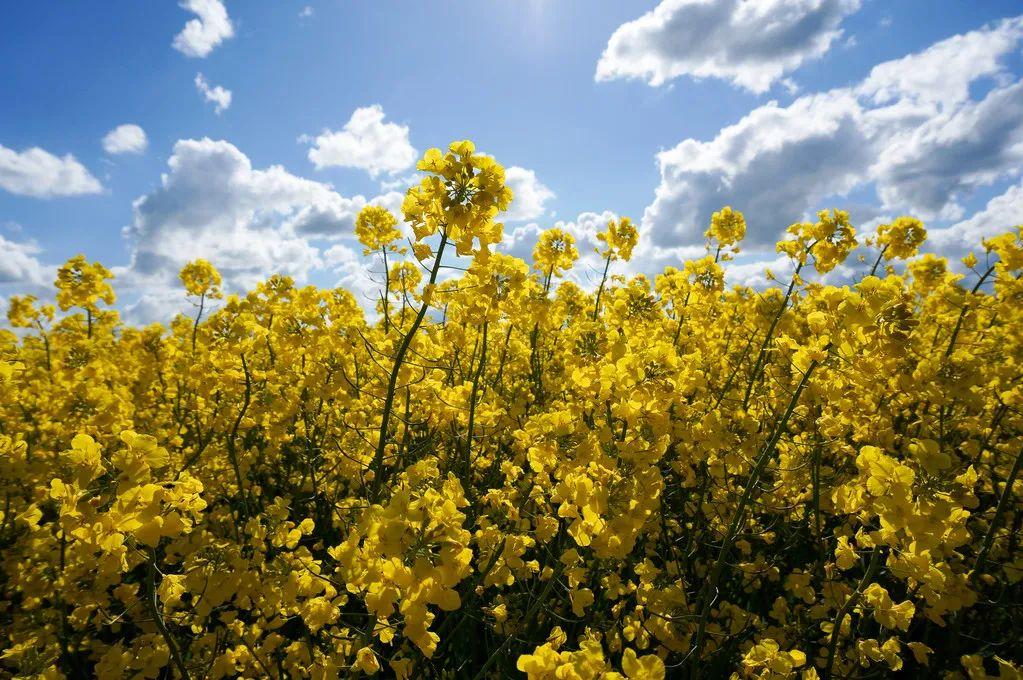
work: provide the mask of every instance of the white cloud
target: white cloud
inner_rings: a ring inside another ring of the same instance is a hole
[[[574,237],[579,257],[573,269],[566,273],[566,278],[591,291],[598,287],[603,271],[604,261],[597,251],[604,245],[596,238],[598,233],[605,230],[609,221],[620,219],[617,213],[607,210],[601,212],[585,211],[572,220],[559,220],[548,226],[542,226],[534,221],[506,230],[500,247],[502,251],[521,258],[531,264],[533,250],[540,234],[550,228],[560,228]],[[649,249],[644,250],[644,243],[642,239],[630,263],[615,263],[613,273],[627,275],[656,271],[663,264],[678,264],[678,259],[670,259],[678,253],[656,253],[661,260],[655,260]],[[684,256],[693,256],[704,253],[702,248],[686,250]]]
[[[534,171],[516,166],[510,166],[505,170],[506,184],[513,190],[513,200],[507,212],[503,215],[503,219],[510,221],[520,221],[536,219],[544,215],[546,203],[555,197],[555,193],[538,180]]]
[[[144,152],[148,144],[146,133],[140,126],[133,124],[123,124],[113,129],[104,137],[102,142],[104,150],[109,154],[120,154],[129,153],[138,154]]]
[[[133,319],[148,320],[178,310],[180,295],[166,295],[166,290],[180,290],[175,278],[181,266],[199,256],[210,260],[221,272],[229,289],[236,291],[247,290],[271,274],[281,273],[305,282],[313,271],[337,267],[312,241],[316,239],[335,239],[353,236],[355,216],[360,208],[370,202],[395,209],[402,197],[394,191],[371,199],[341,196],[328,184],[298,177],[278,165],[256,170],[247,156],[229,142],[206,139],[177,141],[159,187],[133,202],[133,222],[124,232],[132,247],[130,266],[116,270],[122,285],[131,289],[139,301],[129,309]]]
[[[287,226],[296,234],[309,237],[333,239],[353,235],[355,220],[360,209],[369,204],[378,205],[387,208],[397,217],[401,218],[401,207],[405,194],[393,191],[368,199],[360,195],[344,197],[331,191],[326,200],[312,202],[298,210],[287,222]]]
[[[60,158],[38,147],[29,148],[19,153],[0,144],[0,188],[14,194],[40,198],[47,198],[99,193],[102,189],[100,182],[70,153]]]
[[[55,267],[47,267],[36,257],[41,253],[41,249],[33,242],[18,242],[9,240],[0,234],[0,284],[18,284],[19,292],[26,292],[28,288],[45,286],[53,281]]]
[[[211,87],[209,83],[202,73],[197,73],[194,81],[197,89],[203,96],[206,102],[211,102],[215,103],[215,113],[219,115],[223,111],[230,107],[232,100],[232,92],[218,85]]]
[[[793,270],[792,261],[787,256],[781,255],[776,257],[740,262],[736,261],[725,263],[723,267],[727,285],[733,285],[746,286],[758,289],[768,288],[773,282],[766,276],[769,270],[778,280],[786,280],[790,277]]]
[[[272,166],[264,170],[253,169],[248,158],[229,142],[206,139],[177,141],[169,162],[170,171],[163,175],[160,187],[136,200],[133,205],[134,219],[126,234],[134,244],[133,269],[138,274],[176,274],[179,265],[198,257],[207,257],[232,278],[256,278],[275,272],[300,274],[318,262],[318,251],[294,233],[299,213],[310,208],[326,212],[336,208],[341,198],[327,185],[293,176],[280,166]]]
[[[380,104],[356,109],[349,120],[340,131],[326,130],[313,140],[314,146],[308,151],[308,157],[318,169],[335,166],[364,169],[374,178],[381,173],[394,174],[408,169],[417,159],[417,151],[409,143],[409,127],[384,121],[385,114]]]
[[[30,294],[46,300],[51,297],[57,266],[44,264],[38,257],[42,250],[32,241],[20,242],[7,239],[0,234],[0,328],[9,327],[6,317],[9,296]]]
[[[1004,57],[1014,50],[1023,36],[1023,16],[1000,21],[991,28],[954,36],[941,41],[918,53],[879,64],[872,69],[869,75],[859,86],[859,93],[879,104],[900,100],[926,104],[936,104],[946,107],[968,100],[970,84],[983,77],[1006,76]]]
[[[506,251],[523,253],[522,257],[528,258],[540,233],[550,228],[559,228],[571,234],[576,240],[577,249],[583,254],[591,251],[602,244],[597,240],[596,235],[605,229],[609,220],[617,220],[619,216],[610,210],[599,212],[586,211],[579,214],[575,220],[559,220],[549,227],[545,227],[533,222],[518,226],[510,230],[506,228],[502,246]]]
[[[860,85],[800,97],[786,107],[772,102],[757,108],[707,141],[688,139],[657,155],[661,177],[653,203],[646,209],[642,223],[646,240],[661,248],[698,243],[712,212],[727,204],[747,213],[749,246],[772,244],[789,223],[803,219],[817,209],[832,207],[853,189],[874,188],[884,212],[911,212],[923,217],[954,218],[962,209],[959,202],[977,187],[1017,173],[1023,156],[1023,83],[1008,84],[1002,62],[1023,40],[1018,20],[1010,20],[938,43],[919,54],[878,65]],[[970,85],[987,78],[993,85],[978,102],[970,99]],[[951,46],[970,50],[971,60],[940,62]],[[860,220],[877,217],[876,206],[853,217]],[[930,72],[943,70],[951,88],[944,90],[944,80]]]
[[[323,253],[324,264],[331,269],[337,277],[335,286],[343,287],[354,295],[359,302],[363,303],[364,309],[372,315],[373,309],[382,289],[383,273],[382,263],[378,260],[365,257],[362,252],[343,244],[334,244]]]
[[[942,253],[959,253],[979,249],[982,240],[998,235],[1023,222],[1023,181],[1008,188],[1005,192],[992,198],[984,208],[970,217],[944,229],[929,229],[927,244]]]
[[[786,108],[773,102],[754,110],[739,122],[720,131],[711,142],[688,139],[657,156],[662,178],[653,203],[646,209],[643,220],[644,232],[660,247],[699,242],[713,212],[728,204],[744,212],[749,222],[748,241],[770,243],[788,224],[801,218],[816,200],[831,193],[845,193],[862,181],[862,171],[874,159],[869,138],[863,130],[862,113],[849,93],[829,93],[802,97]]]
[[[310,17],[314,15],[314,8],[308,5],[303,7],[303,8],[299,13],[299,18],[306,18]]]
[[[639,78],[656,87],[681,76],[720,78],[757,93],[766,91],[785,74],[793,71],[806,62],[821,57],[843,33],[839,27],[843,19],[859,9],[861,0],[663,0],[656,8],[618,28],[611,37],[597,65],[596,80],[603,81],[619,78]]]
[[[197,15],[197,18],[189,20],[181,32],[175,36],[172,46],[187,56],[201,58],[207,57],[218,44],[234,36],[234,28],[222,0],[181,0],[180,7]]]
[[[404,192],[408,188],[418,184],[422,180],[422,175],[416,171],[404,176],[397,176],[390,179],[383,180],[379,183],[382,191],[394,191],[399,190]]]
[[[133,288],[138,294],[134,300],[125,304],[122,289],[129,288],[124,281],[116,280],[114,286],[123,307],[122,317],[129,323],[140,325],[156,322],[166,323],[178,314],[195,314],[194,304],[185,297],[179,284],[161,286],[137,287]],[[206,310],[210,311],[218,303],[212,302],[207,304]],[[122,274],[115,268],[114,273],[120,279]]]
[[[885,148],[872,172],[879,184],[879,193],[885,206],[911,206],[923,217],[959,217],[962,212],[957,200],[977,186],[990,184],[1008,173],[1017,173],[1023,159],[1023,81],[992,91],[980,102],[968,102],[951,112],[944,112],[909,130],[900,130]]]

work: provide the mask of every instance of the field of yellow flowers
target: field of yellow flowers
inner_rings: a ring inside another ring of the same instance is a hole
[[[512,199],[500,164],[458,141],[446,152],[430,149],[418,165],[425,179],[407,192],[402,216],[416,236],[403,244],[397,218],[380,207],[359,214],[356,236],[390,272],[370,321],[352,294],[271,278],[243,297],[223,295],[218,271],[200,259],[180,272],[195,315],[137,329],[119,321],[108,269],[77,256],[59,269],[55,306],[21,295],[8,306],[11,331],[0,331],[0,678],[327,678],[374,675],[408,678],[1005,678],[1023,678],[1023,482],[1023,241],[1018,231],[985,241],[959,268],[926,253],[922,223],[901,216],[860,245],[844,211],[829,211],[790,227],[778,250],[792,260],[792,277],[765,291],[724,286],[723,269],[745,234],[744,217],[727,207],[715,214],[707,232],[708,255],[647,279],[616,274],[637,245],[637,228],[625,217],[602,232],[603,279],[593,293],[565,280],[579,254],[571,235],[555,228],[540,235],[530,264],[492,249],[503,239],[499,216]],[[823,285],[818,277],[859,256],[871,273],[846,286]]]

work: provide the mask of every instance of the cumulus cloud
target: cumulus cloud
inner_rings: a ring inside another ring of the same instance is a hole
[[[1023,16],[1003,20],[990,29],[974,31],[943,40],[920,52],[879,64],[872,69],[869,75],[858,87],[858,92],[878,104],[901,100],[923,104],[938,104],[945,108],[969,100],[969,86],[983,76],[1006,77],[1004,57],[1014,50],[1023,36]]]
[[[727,204],[745,212],[749,223],[748,242],[754,247],[775,241],[787,225],[837,203],[854,189],[874,189],[883,212],[913,212],[923,217],[953,218],[962,211],[961,200],[977,188],[1017,172],[1023,153],[1023,84],[1011,80],[1003,62],[1023,39],[1019,19],[1012,19],[943,41],[916,55],[878,65],[865,80],[855,86],[802,96],[785,107],[769,101],[707,141],[687,139],[657,155],[661,180],[642,220],[645,238],[661,248],[698,243],[712,212]],[[973,57],[942,64],[941,57],[956,47],[969,50]],[[991,85],[977,101],[970,98],[970,85],[987,80]],[[943,91],[943,80],[935,74],[943,69],[951,88]],[[877,215],[876,209],[859,217],[867,220]]]
[[[503,215],[503,219],[510,221],[519,221],[535,219],[544,215],[546,203],[556,197],[554,192],[538,180],[534,171],[516,166],[506,167],[506,184],[512,189],[514,197],[508,211]]]
[[[180,285],[170,286],[129,287],[136,295],[132,300],[126,303],[122,291],[126,287],[121,272],[116,269],[113,270],[118,279],[113,283],[119,297],[118,301],[122,308],[122,316],[128,323],[142,325],[154,322],[166,323],[178,314],[195,314],[193,303],[184,296]],[[207,309],[216,306],[215,301],[207,304]]]
[[[99,193],[102,189],[100,182],[71,154],[58,157],[38,147],[34,147],[18,152],[0,145],[0,188],[14,194],[40,198],[47,198]]]
[[[336,275],[335,286],[342,287],[352,293],[364,306],[365,311],[374,317],[373,308],[380,295],[383,278],[383,267],[381,262],[363,256],[362,251],[338,242],[323,252],[324,264]]]
[[[103,139],[102,144],[105,151],[109,154],[115,155],[128,153],[137,154],[144,152],[148,144],[146,133],[140,126],[133,124],[122,124],[110,131]]]
[[[619,78],[640,78],[654,87],[682,76],[723,79],[753,92],[764,92],[787,73],[825,54],[842,35],[840,25],[843,19],[859,9],[861,0],[663,0],[656,8],[618,28],[611,37],[597,65],[596,80],[603,81]]]
[[[599,283],[603,272],[604,261],[597,251],[603,245],[597,238],[598,233],[605,230],[609,221],[619,219],[620,215],[609,210],[598,212],[586,210],[570,220],[559,220],[552,224],[542,226],[534,221],[517,226],[513,229],[506,228],[500,248],[503,252],[522,258],[527,262],[532,262],[532,252],[540,234],[550,228],[563,229],[574,237],[579,258],[572,270],[566,273],[566,278],[589,290],[594,290]],[[638,249],[631,262],[615,264],[616,273],[627,275],[653,272],[660,263],[641,256]],[[644,248],[641,240],[639,248]]]
[[[133,202],[133,221],[124,231],[132,250],[130,265],[116,272],[124,285],[133,289],[139,301],[130,310],[136,319],[145,320],[170,309],[165,303],[177,304],[178,297],[164,295],[163,289],[179,289],[175,277],[183,264],[198,257],[207,258],[222,272],[229,290],[245,290],[274,273],[290,275],[303,282],[313,272],[331,266],[313,240],[349,237],[354,231],[354,218],[361,207],[371,202],[393,208],[401,196],[391,193],[372,198],[340,196],[330,185],[293,175],[279,165],[257,170],[245,154],[229,142],[204,139],[177,141],[159,187]]]
[[[52,282],[55,268],[43,264],[38,257],[41,253],[41,249],[33,242],[21,242],[9,240],[0,234],[0,285],[7,284],[18,284],[19,293],[33,287],[43,287]]]
[[[301,208],[288,222],[288,226],[297,234],[305,236],[333,239],[354,233],[355,218],[360,210],[367,205],[378,205],[386,208],[400,218],[404,194],[393,191],[368,199],[360,195],[344,197],[332,192],[329,200],[312,203]]]
[[[195,14],[196,18],[189,20],[181,32],[175,36],[172,45],[175,49],[190,57],[205,58],[221,43],[235,34],[233,25],[222,0],[184,0],[178,4],[184,9]]]
[[[205,139],[176,142],[160,187],[136,200],[133,205],[133,222],[125,233],[134,244],[133,265],[135,271],[142,274],[165,272],[176,274],[178,266],[196,257],[205,256],[230,274],[259,276],[276,271],[300,274],[318,261],[316,250],[294,235],[295,227],[303,225],[310,214],[302,212],[314,207],[322,214],[339,207],[342,199],[327,185],[293,176],[280,166],[259,170],[253,168],[248,157],[229,142]]]
[[[962,210],[957,200],[977,186],[989,184],[1010,172],[1017,171],[1023,158],[1023,81],[994,90],[979,102],[969,102],[958,108],[942,113],[907,131],[898,130],[871,172],[878,180],[880,195],[885,206],[911,206],[923,217],[960,217]]]
[[[394,174],[408,169],[416,160],[418,151],[409,144],[409,127],[384,121],[385,113],[379,104],[356,109],[347,123],[338,131],[326,130],[312,140],[313,146],[307,154],[318,170],[327,167],[350,167],[365,170],[374,178],[383,173]]]
[[[728,285],[746,286],[758,289],[768,288],[773,283],[766,274],[769,270],[777,279],[784,280],[791,276],[793,269],[792,261],[787,256],[781,255],[776,257],[770,258],[728,262],[724,266],[725,280]]]
[[[571,234],[576,240],[577,248],[581,254],[591,251],[602,244],[597,240],[596,235],[607,227],[608,222],[620,218],[617,214],[608,210],[600,212],[586,211],[581,213],[573,220],[560,220],[549,226],[542,226],[534,222],[519,226],[510,230],[506,228],[502,246],[507,251],[521,252],[527,259],[540,233],[550,228],[559,228]]]
[[[862,170],[873,159],[854,99],[847,94],[819,94],[802,98],[785,108],[772,103],[756,109],[736,124],[722,129],[714,140],[705,142],[689,139],[657,155],[662,178],[653,203],[646,209],[643,222],[647,232],[656,244],[664,247],[700,240],[712,213],[728,203],[745,212],[750,220],[749,241],[769,241],[807,209],[807,198],[848,191],[861,180]]]
[[[232,92],[218,85],[212,87],[202,73],[197,73],[194,81],[197,89],[203,96],[206,102],[211,102],[215,104],[215,113],[219,115],[223,111],[230,107],[232,100]]]
[[[404,191],[413,186],[419,184],[422,178],[421,174],[416,171],[404,176],[398,176],[380,181],[381,190],[386,191]]]
[[[990,199],[984,208],[968,218],[943,229],[929,229],[927,244],[939,252],[955,254],[978,249],[982,240],[1001,234],[1017,225],[1023,224],[1023,181],[1009,187],[1005,192]]]
[[[31,294],[43,299],[48,299],[52,293],[52,286],[56,276],[56,266],[45,264],[40,260],[41,250],[32,240],[26,242],[9,240],[0,234],[0,328],[9,326],[6,317],[9,295]]]

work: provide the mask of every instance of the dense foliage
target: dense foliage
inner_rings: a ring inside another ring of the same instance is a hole
[[[367,317],[352,294],[271,278],[243,297],[223,295],[218,271],[200,259],[180,272],[196,314],[138,329],[118,320],[108,270],[79,256],[60,268],[55,307],[26,296],[12,298],[8,318],[17,332],[0,331],[0,669],[17,677],[320,678],[377,673],[402,677],[657,678],[1022,677],[1023,623],[1020,472],[1023,423],[1023,242],[1018,231],[986,241],[958,275],[943,258],[917,254],[927,235],[919,221],[906,217],[882,226],[861,249],[871,273],[841,287],[813,281],[859,254],[854,229],[843,211],[823,211],[815,222],[793,224],[777,249],[792,260],[792,279],[766,291],[725,287],[722,270],[746,232],[743,215],[725,207],[709,225],[707,256],[648,278],[615,275],[637,246],[637,228],[627,219],[612,221],[600,236],[603,278],[592,293],[564,279],[579,255],[571,234],[554,228],[540,235],[531,265],[491,248],[503,239],[498,217],[512,199],[501,166],[464,141],[424,155],[422,182],[408,191],[402,216],[415,235],[405,247],[397,219],[381,207],[364,210],[355,229],[368,254],[389,268],[374,315]]]

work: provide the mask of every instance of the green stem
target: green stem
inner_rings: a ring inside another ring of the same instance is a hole
[[[178,646],[166,625],[161,614],[155,579],[156,563],[156,553],[155,548],[150,548],[149,555],[147,577],[147,584],[149,591],[149,598],[147,602],[157,627],[169,648],[173,662],[183,680],[190,680],[190,676]]]
[[[382,302],[382,309],[384,320],[384,325],[385,335],[389,330],[389,272],[387,258],[387,253],[386,246],[381,246],[384,268],[384,281],[385,285],[384,296]]]
[[[845,618],[858,601],[866,587],[871,583],[880,563],[880,546],[874,546],[869,564],[861,580],[853,594],[848,598],[839,611],[833,624],[826,665],[821,680],[830,680],[834,663],[838,641],[842,624]]]
[[[965,317],[970,307],[969,299],[964,304],[961,310],[951,336],[950,341],[945,353],[946,358],[952,354]],[[970,292],[970,297],[976,294],[986,280],[995,269],[993,264],[980,278]]]
[[[1017,455],[1012,468],[1006,480],[992,519],[973,567],[973,576],[977,575],[993,543],[995,535],[1000,525],[1001,518],[1011,498],[1013,485],[1023,463],[1023,446]]]
[[[471,490],[471,452],[474,433],[475,413],[480,381],[486,365],[487,356],[488,322],[484,321],[482,328],[482,343],[479,364],[473,378],[470,396],[467,435],[462,464],[464,488],[468,494]]]
[[[606,283],[607,277],[612,256],[613,255],[609,252],[607,256],[601,282],[597,293],[593,316],[593,320],[596,321],[599,315],[601,297]]]
[[[701,609],[696,638],[690,654],[692,656],[691,677],[695,679],[699,676],[701,656],[705,639],[706,627],[711,607],[716,598],[718,586],[734,542],[745,519],[746,512],[752,500],[752,496],[761,476],[783,433],[803,391],[818,364],[816,360],[811,362],[792,396],[784,414],[777,424],[771,436],[759,454],[745,486],[734,516],[728,528],[709,576],[705,582],[701,595]]]
[[[245,379],[245,388],[242,408],[240,410],[234,421],[231,432],[227,440],[227,445],[230,462],[234,471],[240,499],[246,518],[248,511],[248,503],[245,493],[244,485],[237,454],[236,443],[237,434],[240,424],[248,409],[251,401],[251,378],[244,353],[241,358]]]
[[[403,337],[395,356],[390,374],[382,413],[377,445],[372,463],[372,469],[374,476],[369,497],[370,503],[376,503],[380,491],[383,479],[384,454],[386,449],[388,432],[398,376],[411,343],[423,320],[429,307],[429,300],[424,300],[411,327]],[[431,290],[435,283],[440,267],[441,259],[448,239],[446,231],[442,235],[428,283]]]
[[[529,622],[534,621],[539,609],[546,600],[554,583],[559,579],[565,565],[560,562],[545,585],[543,589],[526,614],[523,620]],[[473,676],[473,680],[480,680],[484,677],[487,671],[497,658],[514,639],[515,635],[508,635],[497,649],[489,656],[487,660],[477,673]]]
[[[881,250],[870,271],[868,276],[874,276],[877,269],[889,246],[886,244]]]
[[[800,261],[794,272],[784,298],[778,311],[771,323],[758,353],[745,394],[743,401],[742,408],[746,410],[754,387],[759,378],[759,374],[765,363],[768,347],[773,337],[774,332],[786,309],[799,276],[801,270],[804,265]]]
[[[197,332],[204,309],[205,293],[203,293],[200,297],[199,309],[193,324],[191,343],[192,352],[194,353],[196,346],[197,336]]]

